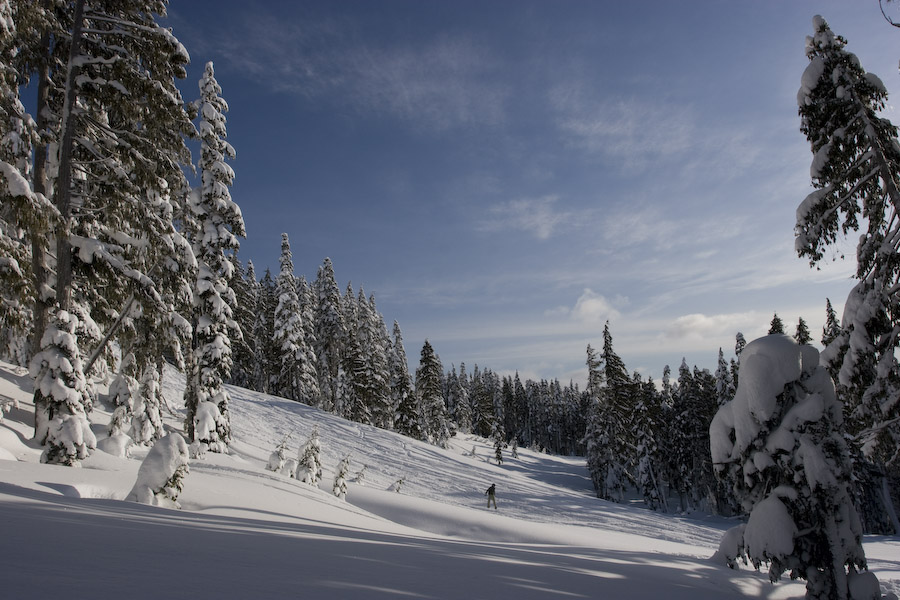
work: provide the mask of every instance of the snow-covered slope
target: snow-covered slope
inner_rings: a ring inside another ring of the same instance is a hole
[[[3,597],[93,597],[334,598],[667,598],[802,597],[804,586],[786,581],[773,587],[763,575],[748,569],[732,571],[709,560],[728,522],[674,517],[595,499],[582,460],[520,451],[517,459],[507,455],[501,467],[488,460],[494,453],[483,440],[461,435],[446,450],[344,420],[290,401],[232,388],[232,422],[236,439],[231,453],[192,460],[178,511],[122,501],[133,486],[144,450],[128,460],[97,451],[79,469],[39,464],[40,450],[29,441],[33,416],[28,376],[0,363],[0,397],[18,400],[0,424],[0,585]],[[315,426],[319,425],[325,474],[318,489],[263,468],[277,443],[288,433],[293,456]],[[900,542],[895,538],[867,539],[866,552],[886,591],[900,591]],[[349,452],[354,475],[366,467],[362,481],[351,483],[345,502],[330,494],[335,467]],[[171,371],[163,382],[168,400],[178,406],[183,382]],[[98,437],[103,438],[108,415],[101,408],[92,415]],[[484,490],[495,482],[499,509],[487,509]],[[180,429],[180,414],[167,418],[172,430]]]

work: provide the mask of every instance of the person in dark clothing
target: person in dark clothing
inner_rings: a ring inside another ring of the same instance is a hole
[[[490,508],[492,501],[495,509],[497,511],[497,507],[495,495],[496,488],[494,483],[486,490],[485,494],[488,496],[488,502],[487,507]]]

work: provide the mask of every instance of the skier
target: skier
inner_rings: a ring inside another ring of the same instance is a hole
[[[488,497],[488,502],[487,507],[490,508],[492,502],[493,502],[495,510],[497,510],[497,507],[495,495],[495,484],[492,484],[486,491],[485,493]]]

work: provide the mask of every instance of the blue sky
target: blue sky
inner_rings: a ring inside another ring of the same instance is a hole
[[[423,341],[428,337],[447,369],[462,362],[531,378],[585,379],[585,345],[601,346],[603,324],[609,320],[615,348],[629,368],[660,379],[664,365],[690,364],[714,369],[719,346],[731,357],[737,330],[751,339],[764,333],[776,310],[792,330],[801,315],[819,338],[827,296],[840,311],[851,285],[852,261],[839,261],[815,270],[793,253],[794,212],[809,190],[810,150],[800,130],[795,98],[805,64],[804,41],[818,12],[845,38],[866,69],[880,75],[894,98],[900,98],[900,31],[884,22],[876,1],[523,1],[289,1],[171,0],[167,22],[192,56],[190,77],[182,86],[186,100],[194,99],[203,65],[211,59],[228,104],[228,135],[237,152],[233,196],[243,210],[248,232],[240,257],[276,271],[282,231],[290,235],[296,271],[312,280],[326,255],[333,260],[339,285],[372,292],[387,322],[399,321],[411,362],[416,363]],[[890,106],[886,116],[900,123]]]

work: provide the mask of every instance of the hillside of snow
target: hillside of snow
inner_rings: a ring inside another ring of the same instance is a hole
[[[134,484],[145,448],[123,459],[97,450],[77,468],[39,464],[41,449],[30,441],[33,423],[30,380],[22,370],[0,362],[0,402],[14,402],[0,423],[0,587],[4,597],[89,597],[332,598],[630,598],[635,599],[800,598],[805,586],[787,581],[772,586],[765,575],[749,568],[733,571],[710,560],[723,532],[735,522],[721,519],[673,516],[596,499],[582,458],[548,456],[523,449],[497,466],[489,443],[471,436],[456,436],[446,450],[371,427],[356,424],[291,401],[230,387],[234,442],[228,455],[210,454],[191,461],[178,511],[123,501]],[[317,488],[265,469],[270,453],[287,434],[292,458],[316,425],[321,436],[323,477]],[[864,545],[872,569],[881,580],[883,593],[900,593],[900,538],[869,537]],[[174,410],[166,419],[171,431],[180,431],[183,381],[174,371],[167,371],[163,390]],[[344,502],[331,493],[335,466],[349,453],[353,480]],[[100,403],[91,416],[98,439],[105,438],[109,411]],[[498,510],[486,508],[485,488],[496,483]]]

